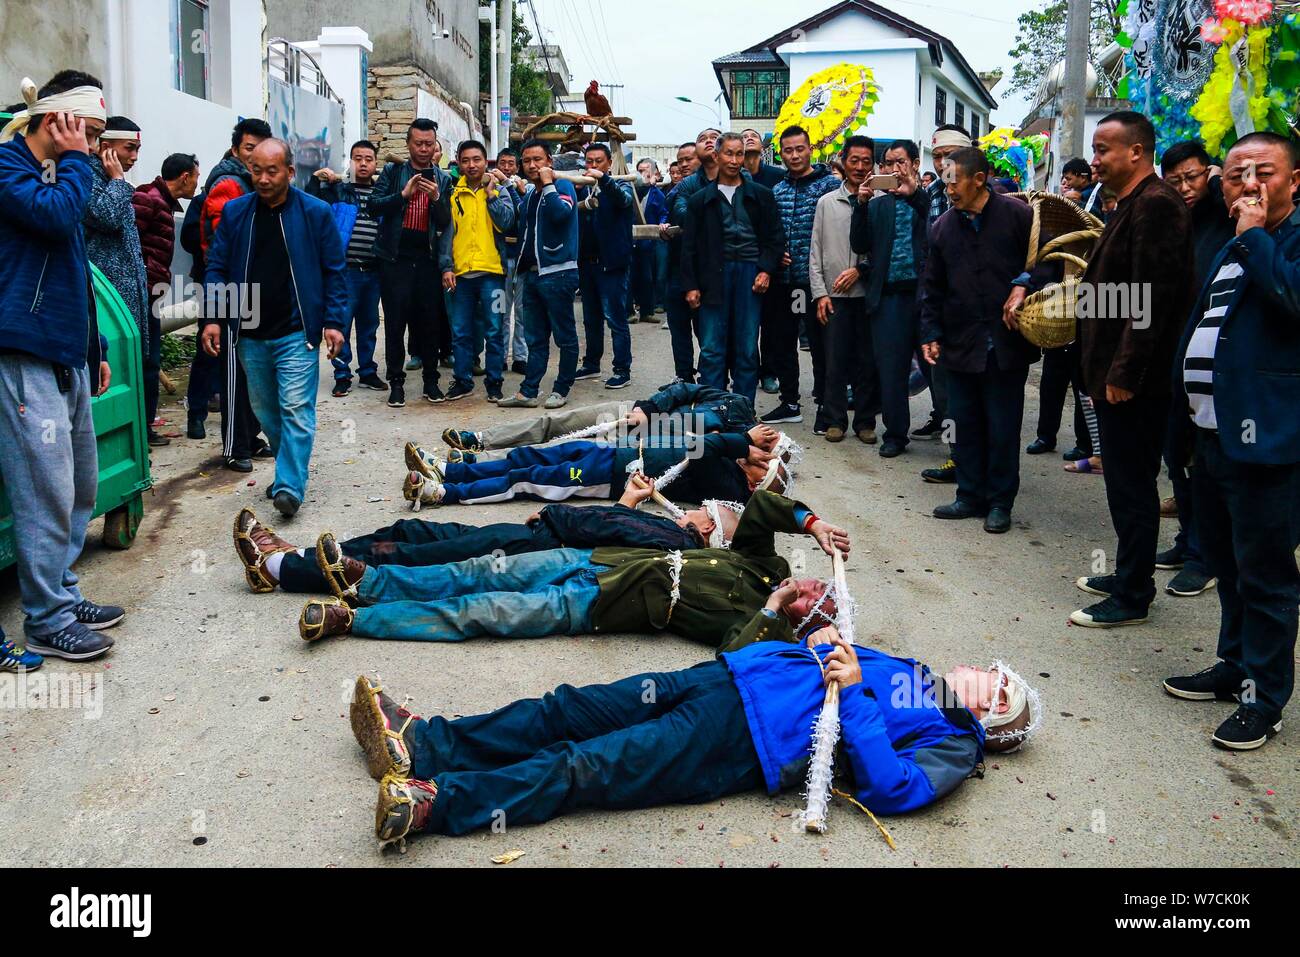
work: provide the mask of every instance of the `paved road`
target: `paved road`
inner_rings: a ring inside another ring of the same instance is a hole
[[[708,805],[616,813],[582,813],[544,825],[454,839],[423,838],[403,857],[377,855],[372,829],[375,789],[348,728],[345,703],[355,674],[374,671],[423,713],[470,714],[568,682],[589,684],[638,672],[689,666],[705,657],[702,647],[668,635],[427,644],[340,638],[307,648],[296,634],[299,596],[248,594],[231,544],[230,521],[243,503],[269,514],[263,494],[272,468],[260,462],[251,481],[218,467],[216,441],[178,441],[156,453],[154,489],[140,538],[125,554],[92,547],[79,566],[89,596],[126,605],[130,614],[106,660],[80,665],[52,660],[41,674],[74,676],[102,690],[102,715],[70,709],[13,708],[13,683],[0,726],[0,785],[8,811],[0,820],[0,865],[481,865],[509,849],[527,853],[514,865],[1071,865],[1296,865],[1300,755],[1290,726],[1262,752],[1235,756],[1212,748],[1208,737],[1229,706],[1180,703],[1160,692],[1160,678],[1211,662],[1218,614],[1216,597],[1159,598],[1149,625],[1107,633],[1070,627],[1065,616],[1085,598],[1071,583],[1088,569],[1094,549],[1114,550],[1100,477],[1065,475],[1058,455],[1024,460],[1022,493],[1010,535],[989,537],[976,522],[940,523],[928,514],[951,490],[921,483],[916,473],[945,457],[937,443],[915,443],[908,455],[888,461],[852,439],[834,447],[812,436],[810,418],[790,431],[809,449],[798,492],[817,512],[850,528],[854,544],[848,579],[860,607],[859,639],[940,667],[1003,657],[1041,686],[1049,721],[1032,749],[992,761],[984,775],[926,812],[887,821],[899,848],[891,853],[862,814],[837,802],[829,834],[815,838],[791,831],[798,795],[747,794]],[[362,390],[335,400],[323,380],[311,488],[301,515],[280,530],[305,545],[327,528],[345,537],[403,517],[401,443],[409,438],[436,445],[442,428],[503,421],[507,414],[476,397],[454,404],[389,410],[380,394]],[[667,332],[645,324],[633,327],[636,364],[632,398],[671,378]],[[450,508],[446,517],[469,522],[523,520],[534,504]],[[20,618],[13,573],[0,578],[0,619],[11,632]],[[578,383],[575,402],[604,401],[610,397],[599,381]],[[924,395],[913,401],[914,423],[929,409]],[[171,423],[184,423],[184,411],[165,404]]]

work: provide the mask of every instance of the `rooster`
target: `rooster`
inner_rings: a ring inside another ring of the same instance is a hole
[[[593,79],[584,94],[584,101],[588,116],[593,118],[613,116],[612,108],[607,98],[599,92],[599,83]]]

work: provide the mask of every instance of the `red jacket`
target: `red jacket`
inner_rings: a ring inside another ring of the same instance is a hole
[[[138,187],[132,197],[151,299],[155,286],[171,284],[171,265],[174,251],[175,233],[174,214],[181,211],[181,205],[171,194],[164,180],[160,176],[151,183]]]

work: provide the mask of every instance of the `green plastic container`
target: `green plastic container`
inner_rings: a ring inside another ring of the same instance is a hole
[[[151,485],[146,426],[144,419],[142,358],[139,331],[119,295],[98,269],[90,265],[100,333],[107,339],[112,378],[109,390],[91,402],[97,438],[99,475],[95,516],[105,515],[103,542],[107,547],[128,549],[136,536],[143,514],[143,494]],[[0,570],[16,562],[12,510],[6,490],[0,480]],[[99,370],[91,370],[93,383]]]

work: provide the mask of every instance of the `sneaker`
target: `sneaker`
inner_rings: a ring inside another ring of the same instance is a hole
[[[1041,437],[1038,437],[1026,447],[1025,452],[1029,455],[1037,455],[1055,451],[1056,446],[1054,442],[1051,442]]]
[[[461,450],[453,449],[448,452],[448,462],[454,464],[472,465],[477,463],[477,457],[475,453],[468,452]]]
[[[511,397],[502,399],[497,406],[501,408],[537,408],[541,403],[537,396],[531,397],[524,396],[522,393],[518,393]]]
[[[100,657],[108,651],[114,643],[112,638],[93,632],[79,622],[75,622],[62,630],[52,635],[29,638],[27,642],[27,650],[48,657],[59,657],[67,660],[82,661]]]
[[[1147,611],[1129,608],[1122,605],[1113,597],[1107,597],[1103,601],[1071,613],[1068,620],[1077,625],[1094,628],[1107,628],[1144,623],[1148,620]]]
[[[557,392],[552,392],[549,397],[545,400],[544,407],[549,410],[564,407],[567,403],[567,396],[561,394]]]
[[[606,389],[615,390],[626,388],[631,382],[630,374],[626,373],[615,373],[612,377],[607,380],[604,385]]]
[[[194,416],[190,416],[187,421],[186,437],[193,440],[201,440],[206,438],[205,420]]]
[[[282,490],[278,492],[273,496],[272,501],[274,507],[284,518],[288,519],[297,514],[301,506],[301,501],[287,491]]]
[[[352,379],[345,379],[343,380],[336,380],[332,392],[332,397],[345,397],[352,391]]]
[[[419,717],[395,702],[384,691],[382,685],[372,684],[365,675],[357,677],[350,709],[350,723],[355,737],[366,756],[368,773],[378,781],[390,773],[408,775],[411,769],[410,749],[404,738],[405,731],[413,721],[420,721]]]
[[[510,371],[515,374],[526,375],[527,371],[527,364],[526,360],[513,360],[510,366]]]
[[[257,458],[274,458],[275,454],[269,442],[265,440],[258,440],[258,443],[253,450],[252,457]]]
[[[576,372],[574,377],[575,381],[588,380],[599,378],[601,374],[599,366],[594,366],[583,364]]]
[[[40,668],[44,660],[41,656],[22,648],[18,648],[13,641],[7,640],[0,642],[0,671],[20,673],[34,671]]]
[[[426,390],[425,398],[432,402],[447,401],[455,401],[473,394],[474,388],[472,384],[454,383],[444,396],[436,399],[430,397]]]
[[[442,439],[449,447],[466,451],[479,452],[484,450],[479,433],[463,430],[446,429],[442,434]]]
[[[899,442],[895,441],[885,441],[878,452],[882,458],[890,458],[902,455],[906,450],[906,446]]]
[[[93,631],[105,630],[113,627],[120,623],[125,617],[125,611],[121,607],[109,605],[101,606],[87,599],[83,599],[74,609],[74,614],[78,622]]]
[[[942,420],[931,418],[925,425],[913,430],[910,434],[910,438],[921,440],[930,440],[939,438],[943,430],[943,425]]]
[[[923,470],[920,474],[924,482],[935,484],[952,484],[956,482],[956,468],[954,460],[949,458],[942,466]]]
[[[407,442],[404,447],[404,461],[408,471],[417,472],[426,477],[442,481],[444,477],[443,464],[437,455],[426,451],[414,443]]]
[[[426,384],[423,390],[423,398],[428,402],[432,404],[439,404],[445,401],[446,397],[436,384]]]
[[[405,853],[407,835],[423,832],[427,827],[437,795],[436,783],[392,774],[388,774],[381,780],[375,815],[375,832],[380,844],[380,850],[391,844],[396,844],[401,853]]]
[[[486,388],[486,399],[491,403],[499,403],[503,397],[502,389],[498,386]]]
[[[1076,580],[1076,587],[1086,593],[1104,597],[1108,597],[1113,594],[1115,587],[1115,580],[1113,574],[1104,576],[1081,577]]]
[[[428,477],[417,471],[410,471],[403,485],[403,498],[409,502],[412,511],[418,511],[425,506],[435,507],[441,504],[443,493],[442,485],[437,479]]]
[[[783,402],[768,413],[760,417],[760,422],[764,424],[801,423],[803,418],[800,406],[796,404],[792,404]],[[825,434],[824,430],[819,434]]]
[[[1240,675],[1224,662],[1220,661],[1213,666],[1192,675],[1169,677],[1163,683],[1164,690],[1172,696],[1186,700],[1199,701],[1237,701],[1241,690],[1242,680]]]
[[[1196,569],[1185,568],[1172,578],[1165,588],[1167,594],[1179,597],[1194,597],[1216,587],[1218,579]]]
[[[1165,551],[1157,553],[1155,560],[1155,568],[1165,570],[1176,570],[1184,568],[1184,556],[1182,550],[1175,546]]]
[[[384,382],[375,372],[367,375],[360,377],[359,384],[368,389],[376,391],[385,391],[388,387]]]
[[[777,379],[772,376],[765,376],[760,381],[760,388],[763,393],[774,395],[779,393],[779,384]]]
[[[230,457],[225,460],[226,469],[241,473],[251,473],[253,470],[253,464],[251,458]]]
[[[1269,738],[1280,732],[1282,725],[1280,717],[1275,719],[1267,716],[1256,707],[1248,705],[1240,705],[1233,714],[1220,725],[1212,737],[1212,742],[1220,747],[1232,750],[1252,750],[1262,747]]]
[[[423,365],[421,359],[411,355],[406,362],[404,367],[406,371],[414,371],[422,369]]]
[[[170,445],[170,439],[160,434],[150,427],[147,432],[147,444],[151,447],[162,447]]]
[[[406,403],[404,389],[404,385],[399,383],[393,383],[390,388],[390,392],[387,404],[389,407],[398,408],[404,407]]]

